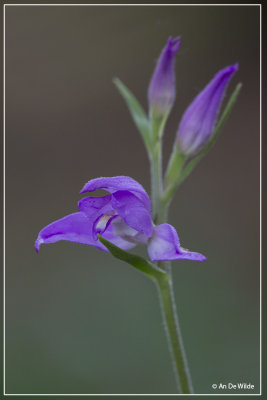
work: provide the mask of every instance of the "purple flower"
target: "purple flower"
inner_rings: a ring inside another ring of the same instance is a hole
[[[177,134],[177,144],[180,151],[188,156],[196,153],[206,144],[213,132],[216,121],[227,86],[233,73],[238,69],[238,65],[236,63],[235,65],[227,67],[217,73],[207,86],[197,96],[189,106],[185,112],[180,123]]]
[[[86,197],[80,200],[78,204],[79,212],[68,215],[50,224],[41,230],[35,243],[37,253],[41,244],[53,243],[62,240],[85,244],[93,246],[103,251],[107,251],[106,247],[98,240],[98,234],[122,249],[128,250],[139,244],[147,244],[149,257],[152,261],[165,260],[183,260],[188,259],[198,261],[203,261],[207,258],[199,253],[191,252],[181,247],[179,241],[178,236],[174,228],[168,224],[162,224],[154,227],[151,217],[151,211],[150,200],[146,192],[142,186],[132,178],[124,176],[115,176],[117,177],[101,178],[94,179],[85,184],[81,193],[92,192],[98,189],[103,189],[110,193],[101,197]]]
[[[156,114],[160,116],[164,116],[171,108],[175,100],[175,73],[174,69],[175,61],[175,56],[180,46],[180,37],[174,38],[170,37],[159,58],[150,83],[148,91],[148,98],[150,109],[155,110]]]

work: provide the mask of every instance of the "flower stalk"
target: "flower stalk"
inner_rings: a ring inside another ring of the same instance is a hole
[[[169,204],[176,189],[178,185],[183,168],[186,161],[186,155],[185,155],[178,150],[176,146],[175,145],[169,161],[164,181],[164,195],[166,192],[171,194],[170,195],[166,197],[167,196],[162,195],[162,202],[168,207]]]
[[[159,220],[163,218],[160,214],[162,210],[161,208],[162,186],[162,144],[159,138],[154,147],[153,152],[151,156],[150,162],[151,166],[151,189],[152,211],[152,217],[155,224],[159,223],[164,222]]]
[[[171,356],[172,356],[176,381],[180,392],[184,394],[188,394],[193,393],[193,387],[187,362],[178,319],[175,302],[173,289],[172,278],[170,268],[169,262],[157,262],[161,264],[164,269],[168,268],[169,270],[167,277],[163,276],[158,282],[158,287],[163,317],[165,324],[166,330]]]
[[[176,308],[172,282],[171,263],[168,261],[158,261],[157,265],[160,269],[165,271],[167,275],[162,275],[156,280],[161,306],[162,313],[171,355],[173,362],[175,377],[179,392],[185,394],[193,393],[193,387],[188,367],[180,328]],[[150,158],[151,170],[151,185],[152,211],[153,219],[155,224],[159,224],[167,222],[169,204],[163,201],[163,189],[162,166],[162,142],[161,138],[163,133],[161,130],[162,126],[156,124],[152,118],[151,125],[153,128],[153,137],[157,139],[153,147]],[[173,160],[173,163],[177,164],[177,160]],[[179,163],[183,166],[183,159]],[[178,167],[175,164],[173,168]]]
[[[163,189],[162,178],[162,137],[164,129],[164,125],[160,119],[159,119],[152,114],[150,116],[150,125],[151,149],[149,158],[150,162],[151,180],[151,189],[152,211],[152,217],[155,224],[165,222],[165,221],[160,214],[162,210],[161,203],[162,193]]]

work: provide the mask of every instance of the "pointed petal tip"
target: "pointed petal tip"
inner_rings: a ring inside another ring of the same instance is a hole
[[[207,257],[199,253],[199,258],[197,259],[194,260],[196,261],[203,262],[207,260]]]
[[[222,77],[224,76],[228,76],[229,78],[239,69],[239,65],[240,64],[236,63],[235,64],[228,66],[223,69],[219,72],[220,75],[220,72]]]
[[[196,253],[192,258],[191,260],[194,261],[203,262],[207,260],[207,257],[199,253]]]
[[[180,36],[178,37],[173,38],[171,35],[168,39],[167,46],[167,48],[173,52],[175,54],[178,50],[180,46],[181,41],[181,37]]]
[[[183,256],[184,254],[185,258],[185,259],[195,261],[203,262],[207,260],[207,257],[200,253],[196,252],[192,252],[189,250],[182,247],[181,248],[180,246],[178,254],[179,253]]]
[[[80,191],[80,195],[81,194],[94,191],[96,189],[90,190],[90,186],[89,185],[92,180],[87,182],[86,182]]]
[[[82,194],[86,192],[86,188],[85,190],[87,184],[86,183],[80,191],[80,194]]]
[[[35,242],[35,249],[38,254],[40,249],[41,243],[42,245],[44,241],[42,241],[44,240],[38,237],[36,241]]]
[[[229,67],[229,73],[233,74],[234,73],[239,69],[239,65],[240,64],[236,63],[230,66]]]
[[[232,76],[239,68],[239,64],[238,63],[234,63],[236,64],[225,66],[227,67],[223,68],[217,72],[217,73],[211,81],[210,83],[212,84],[214,82],[222,80],[224,81],[225,80],[228,82]]]
[[[178,43],[182,42],[181,41],[181,36],[178,36],[174,38],[173,41],[175,44]]]
[[[239,68],[239,64],[237,61],[233,66],[233,67],[235,70],[236,72]]]

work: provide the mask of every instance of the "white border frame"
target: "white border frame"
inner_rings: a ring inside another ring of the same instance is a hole
[[[117,4],[65,4],[56,3],[52,4],[47,3],[37,4],[17,4],[4,4],[3,7],[3,395],[6,396],[87,396],[139,396],[220,396],[262,396],[262,4],[257,3],[255,4],[189,4]],[[229,6],[251,6],[260,8],[260,91],[259,95],[260,99],[260,163],[259,167],[260,177],[260,248],[260,330],[260,393],[219,393],[197,394],[55,394],[51,393],[41,394],[14,394],[5,392],[5,309],[5,8],[13,6],[95,6],[165,6]]]

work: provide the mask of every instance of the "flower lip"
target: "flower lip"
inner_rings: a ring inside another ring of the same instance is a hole
[[[154,233],[148,244],[148,253],[150,258],[153,262],[162,260],[186,260],[199,261],[201,262],[206,260],[206,257],[200,253],[190,251],[181,247],[178,235],[174,227],[169,224],[166,223],[159,225],[154,228]]]

